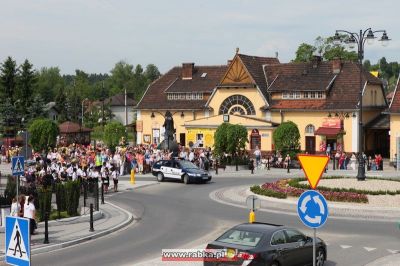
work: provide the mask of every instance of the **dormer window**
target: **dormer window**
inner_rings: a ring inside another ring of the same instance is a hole
[[[170,100],[203,100],[203,93],[167,93],[167,99]]]
[[[282,95],[282,99],[321,99],[325,98],[325,93],[322,91],[307,91],[303,92],[283,92]]]

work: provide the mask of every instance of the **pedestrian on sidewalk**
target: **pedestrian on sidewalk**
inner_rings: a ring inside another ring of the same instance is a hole
[[[28,198],[27,204],[24,207],[24,217],[30,219],[30,234],[33,235],[35,234],[35,229],[37,229],[36,220],[36,210],[34,204],[34,198],[31,194]]]
[[[115,167],[112,167],[111,169],[112,173],[111,171],[111,176],[113,180],[114,188],[114,192],[118,192],[118,172]]]
[[[109,172],[108,168],[105,168],[103,174],[102,172],[102,177],[105,193],[108,193],[109,183]]]
[[[18,217],[20,212],[20,206],[19,202],[18,202],[16,197],[15,196],[12,200],[11,208],[10,213],[10,215],[14,217]]]

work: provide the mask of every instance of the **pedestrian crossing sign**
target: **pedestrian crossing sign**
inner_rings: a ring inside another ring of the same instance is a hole
[[[5,242],[5,263],[18,266],[31,266],[30,259],[30,220],[26,218],[15,217],[11,216],[6,216]]]
[[[22,156],[15,156],[17,157],[12,157],[12,175],[16,176],[19,175],[24,175],[24,157]]]

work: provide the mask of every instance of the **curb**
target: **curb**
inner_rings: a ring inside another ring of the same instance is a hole
[[[135,220],[138,218],[136,216],[134,219],[134,215],[131,213],[112,203],[108,202],[106,203],[116,208],[128,215],[128,217],[126,221],[111,228],[95,234],[84,237],[79,238],[65,242],[51,245],[37,248],[33,248],[31,251],[31,255],[35,255],[44,253],[57,250],[68,247],[83,243],[87,241],[96,239],[117,231],[127,226]],[[3,254],[1,257],[0,255],[0,260],[4,260],[5,256]]]
[[[398,216],[391,216],[391,217],[364,215],[366,216],[345,216],[342,214],[330,214],[329,217],[330,219],[349,220],[361,220],[365,221],[366,220],[389,223],[398,222]],[[281,204],[292,206],[293,210],[282,208],[271,207],[270,209],[263,207],[260,208],[259,211],[282,214],[297,216],[297,212],[295,211],[296,205],[291,202],[284,202],[277,200],[279,199],[274,199],[270,201],[263,198],[259,198],[268,204],[262,204],[267,207],[269,202],[276,204],[283,203]],[[227,197],[222,198],[217,195],[227,189],[224,188],[213,191],[209,194],[209,198],[213,200],[222,204],[229,205],[241,208],[248,209],[244,201],[242,205],[237,201],[231,199]],[[341,210],[344,208],[335,208]],[[260,196],[256,194],[250,192],[255,195]],[[369,211],[366,208],[365,211]]]

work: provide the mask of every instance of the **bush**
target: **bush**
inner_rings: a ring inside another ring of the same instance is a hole
[[[77,210],[79,205],[80,191],[80,184],[79,180],[74,180],[76,181],[69,181],[64,184],[65,191],[66,205],[66,210],[68,214],[68,215],[73,216],[79,215],[78,214]]]
[[[57,209],[58,211],[62,212],[66,210],[66,204],[65,189],[63,184],[61,183],[56,183],[55,186],[56,199]]]
[[[254,193],[260,195],[271,197],[284,199],[287,198],[287,195],[283,193],[269,189],[265,189],[258,185],[255,185],[250,188],[250,190]]]
[[[45,217],[46,210],[49,214],[51,211],[51,206],[52,194],[52,190],[50,189],[40,188],[38,191],[38,197],[39,205],[40,213],[39,211],[40,216],[39,217],[40,221],[42,221],[46,218]]]

